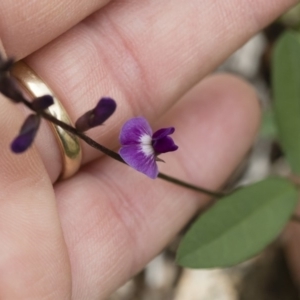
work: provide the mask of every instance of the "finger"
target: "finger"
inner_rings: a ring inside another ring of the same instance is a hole
[[[8,55],[13,56],[20,59],[32,53],[63,33],[85,18],[105,5],[110,0],[95,0],[81,1],[65,0],[61,1],[57,0],[47,1],[48,0],[38,1],[18,1],[2,0],[0,4],[0,26],[1,38]]]
[[[131,116],[143,115],[151,120],[156,119],[173,105],[182,94],[216,66],[258,30],[276,17],[295,1],[287,0],[223,1],[190,1],[188,5],[181,0],[174,1],[119,1],[109,4],[106,8],[90,17],[42,50],[28,58],[27,61],[54,91],[64,104],[72,119],[75,120],[86,111],[92,108],[101,96],[111,96],[117,100],[118,108],[114,116],[106,122],[106,126],[89,132],[91,137],[112,148],[118,147],[117,138],[120,126]],[[43,133],[43,139],[37,144],[49,173],[55,161],[60,160],[58,149],[52,151],[50,155],[42,156],[49,149],[54,149],[46,138],[52,133]],[[83,144],[83,164],[99,157],[100,153]]]
[[[0,135],[1,139],[0,174],[0,238],[1,242],[0,253],[0,299],[68,299],[71,292],[71,286],[70,267],[66,248],[58,216],[52,184],[44,167],[37,151],[34,147],[23,155],[14,155],[9,149],[12,136],[17,134],[24,118],[22,113],[0,95]]]
[[[73,290],[73,299],[105,299],[116,288],[141,268],[168,243],[204,202],[207,197],[160,180],[152,180],[125,165],[108,158],[101,158],[86,166],[74,178],[56,185],[56,192],[61,219],[72,266]],[[172,175],[212,189],[217,189],[237,166],[250,147],[259,123],[259,107],[255,94],[251,88],[240,80],[229,76],[218,75],[205,80],[184,97],[180,103],[155,125],[159,127],[175,126],[176,130],[173,136],[180,150],[164,157],[167,163],[159,168]]]

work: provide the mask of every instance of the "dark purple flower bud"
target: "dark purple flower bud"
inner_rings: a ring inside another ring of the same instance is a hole
[[[1,73],[5,73],[8,72],[13,65],[14,63],[14,59],[10,58],[8,59],[4,59],[0,54],[0,71]]]
[[[24,98],[23,94],[22,93],[18,87],[15,81],[10,77],[4,77],[0,79],[0,91],[3,95],[12,100],[12,101],[17,103],[22,101]]]
[[[138,171],[143,173],[154,180],[158,175],[157,161],[162,161],[157,155],[168,152],[177,150],[178,146],[174,144],[173,139],[168,136],[176,130],[173,127],[160,129],[152,135],[152,130],[147,120],[141,117],[136,118],[132,118],[123,125],[120,135],[120,142],[122,146],[119,153],[123,160],[129,165]]]
[[[113,99],[105,97],[106,98],[101,98],[97,105],[94,109],[87,112],[79,118],[76,122],[75,127],[80,131],[85,131],[89,129],[100,125],[104,123],[114,112],[116,108],[116,103]]]
[[[53,97],[49,95],[45,95],[40,97],[35,98],[32,102],[32,108],[36,111],[41,111],[46,109],[54,103]]]
[[[14,139],[11,145],[11,150],[15,153],[21,153],[28,149],[32,143],[35,137],[39,127],[40,122],[40,118],[37,114],[33,114],[28,116],[21,128],[20,131],[19,135]]]

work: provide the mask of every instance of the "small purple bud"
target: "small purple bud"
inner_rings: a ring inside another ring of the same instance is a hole
[[[28,116],[21,128],[19,134],[13,141],[11,144],[11,150],[15,153],[21,153],[28,149],[32,143],[36,135],[40,122],[40,118],[37,114],[33,114]]]
[[[101,98],[97,105],[94,109],[87,112],[79,118],[76,122],[75,127],[80,131],[85,131],[89,129],[100,125],[104,123],[114,112],[116,108],[116,103],[113,99],[106,97],[105,98]]]
[[[53,97],[49,95],[45,95],[40,97],[35,98],[32,102],[32,108],[36,111],[41,111],[46,109],[54,103]]]
[[[23,94],[22,93],[19,89],[16,83],[12,78],[8,77],[4,77],[0,79],[0,91],[3,95],[12,100],[12,101],[17,103],[22,101],[24,98]]]
[[[13,65],[14,63],[14,59],[10,58],[8,59],[4,59],[4,58],[0,56],[0,71],[1,73],[5,73],[9,71]]]

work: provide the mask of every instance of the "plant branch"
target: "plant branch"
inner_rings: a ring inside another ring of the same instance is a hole
[[[75,128],[57,119],[53,116],[44,111],[38,112],[40,116],[52,123],[77,136],[89,145],[116,160],[125,164],[126,164],[119,154],[100,144]],[[210,190],[188,183],[183,181],[165,174],[159,172],[158,178],[169,182],[186,188],[195,191],[206,194],[213,197],[218,198],[222,197],[226,195],[225,193]],[[32,106],[31,102],[23,98],[22,102],[31,110],[36,112]]]

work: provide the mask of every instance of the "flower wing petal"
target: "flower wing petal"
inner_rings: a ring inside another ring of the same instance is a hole
[[[122,147],[119,151],[119,153],[122,158],[129,166],[151,178],[154,179],[158,176],[158,168],[155,160],[155,156],[153,155],[145,155],[145,153],[141,150],[141,146],[139,145],[127,145]]]
[[[175,129],[174,127],[170,127],[166,128],[163,128],[158,130],[154,133],[152,137],[154,141],[155,140],[160,139],[166,136],[174,133]]]
[[[157,155],[163,153],[174,151],[178,149],[178,147],[174,142],[172,138],[168,136],[166,136],[164,137],[153,141],[153,148],[155,152]]]
[[[137,117],[129,120],[124,124],[121,130],[119,138],[122,145],[128,145],[139,144],[142,136],[147,135],[152,136],[152,130],[148,122],[145,118],[141,117]]]

